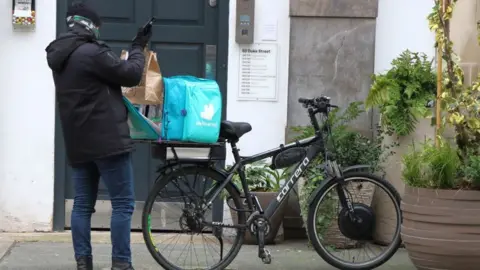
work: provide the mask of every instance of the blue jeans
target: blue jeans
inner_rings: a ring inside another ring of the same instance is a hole
[[[71,227],[73,244],[76,258],[83,256],[92,256],[91,237],[91,216],[95,211],[95,207],[98,191],[99,180],[101,176],[108,191],[111,201],[112,208],[111,225],[112,259],[120,261],[131,262],[130,236],[131,222],[135,204],[133,174],[131,153],[127,153],[118,155],[75,166],[73,169],[73,180],[75,192],[74,203],[71,218]]]

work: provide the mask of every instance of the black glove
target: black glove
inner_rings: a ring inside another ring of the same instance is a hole
[[[132,47],[135,46],[139,46],[143,49],[149,41],[152,35],[152,31],[151,28],[145,33],[143,27],[140,27],[134,40],[133,39]]]

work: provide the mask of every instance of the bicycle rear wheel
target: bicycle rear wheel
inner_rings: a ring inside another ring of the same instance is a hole
[[[221,183],[226,180],[223,175],[212,169],[205,167],[193,165],[188,167],[178,168],[160,178],[155,184],[148,197],[143,210],[142,223],[143,236],[148,249],[153,258],[164,268],[168,270],[195,269],[224,269],[232,262],[239,252],[244,240],[245,228],[225,228],[225,226],[244,225],[246,221],[244,212],[236,212],[234,220],[225,218],[213,227],[213,214],[211,205],[207,210],[205,204],[205,196],[214,190],[217,184]],[[238,209],[243,209],[242,199],[234,185],[229,183],[221,194],[221,200]],[[218,253],[219,259],[210,258],[211,253]],[[228,215],[232,211],[225,211],[228,206],[224,203],[224,215]],[[157,235],[153,232],[155,228],[164,232]],[[230,246],[230,250],[225,253],[224,246]],[[165,242],[161,243],[155,243],[159,238]],[[216,244],[220,244],[219,248],[211,247]],[[181,247],[185,244],[190,244],[190,247]],[[160,212],[159,218],[154,216]],[[173,244],[173,247],[168,248],[169,244]],[[168,215],[166,211],[172,212]]]
[[[372,174],[360,172],[344,174],[345,183],[342,189],[347,198],[353,205],[355,216],[360,222],[352,221],[347,209],[343,209],[340,203],[337,190],[338,184],[336,180],[331,180],[323,186],[311,203],[309,207],[307,226],[309,238],[318,254],[328,263],[337,268],[347,270],[373,269],[385,263],[393,256],[400,246],[401,242],[400,230],[401,224],[400,196],[394,187],[386,181]],[[383,242],[379,244],[377,240],[378,234],[374,230],[383,222],[385,218],[379,218],[375,211],[376,207],[375,202],[383,204],[392,203],[393,212],[388,218],[389,235],[391,239],[390,243]],[[362,258],[369,257],[377,249],[383,250],[380,254],[362,261]],[[336,256],[348,252],[348,259],[341,259]],[[352,193],[359,191],[360,195],[357,202]],[[335,207],[341,210],[335,213]],[[366,247],[369,251],[360,251]]]

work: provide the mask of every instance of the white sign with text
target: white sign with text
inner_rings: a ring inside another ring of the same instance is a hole
[[[239,63],[239,81],[238,100],[252,100],[273,101],[277,101],[277,71],[278,49],[277,44],[271,44],[267,43],[259,44],[255,44],[240,46]]]

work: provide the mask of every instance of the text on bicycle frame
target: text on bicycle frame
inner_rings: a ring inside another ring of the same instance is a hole
[[[293,186],[298,180],[299,176],[300,177],[310,161],[307,156],[300,164],[295,171],[288,182],[286,182],[286,183],[280,192],[277,197],[277,202],[281,202],[285,197]]]

